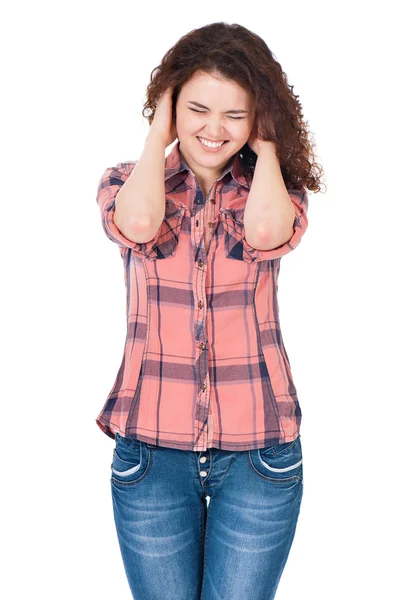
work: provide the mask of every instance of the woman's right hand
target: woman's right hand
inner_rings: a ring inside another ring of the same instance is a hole
[[[175,121],[172,117],[172,103],[173,87],[168,87],[161,95],[157,103],[153,120],[151,126],[151,131],[155,131],[164,138],[166,149],[177,138],[177,134]]]

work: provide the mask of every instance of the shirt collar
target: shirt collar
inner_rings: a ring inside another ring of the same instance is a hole
[[[170,191],[166,188],[171,187],[171,181],[169,185],[167,181],[177,174],[186,171],[194,175],[184,159],[180,151],[180,141],[178,141],[173,148],[165,160],[165,175],[166,191]],[[240,185],[250,189],[250,183],[247,177],[244,173],[241,159],[238,152],[233,155],[221,174],[218,179],[222,180],[227,173],[231,173],[232,178]]]

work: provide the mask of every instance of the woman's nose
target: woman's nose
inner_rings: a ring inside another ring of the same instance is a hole
[[[204,132],[205,130],[204,136],[209,138],[210,139],[215,140],[226,139],[222,124],[220,123],[216,124],[218,123],[211,122],[206,126]]]

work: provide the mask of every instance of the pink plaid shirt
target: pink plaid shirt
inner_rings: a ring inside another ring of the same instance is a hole
[[[126,293],[126,337],[121,364],[112,387],[96,420],[101,430],[114,439],[116,433],[157,445],[187,450],[202,451],[212,447],[228,450],[246,450],[291,441],[298,437],[301,420],[301,410],[280,328],[277,296],[280,259],[298,245],[307,228],[308,197],[306,190],[288,190],[295,209],[294,232],[291,239],[278,248],[267,250],[254,249],[246,242],[243,215],[251,181],[243,172],[239,152],[234,155],[205,198],[194,174],[183,159],[177,142],[165,160],[165,217],[154,238],[146,243],[136,243],[123,236],[114,223],[115,197],[138,161],[125,162],[106,169],[99,182],[97,199],[105,233],[119,248],[123,262]]]

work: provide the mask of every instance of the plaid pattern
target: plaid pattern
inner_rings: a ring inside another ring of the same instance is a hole
[[[122,235],[113,221],[116,195],[138,161],[120,163],[106,170],[99,181],[97,199],[105,233],[119,248],[124,265],[124,276],[127,298],[127,328],[122,360],[116,378],[96,421],[101,430],[114,440],[116,432],[152,444],[187,450],[202,451],[212,447],[228,450],[245,450],[292,441],[299,435],[301,411],[287,353],[283,342],[278,313],[277,286],[281,257],[296,248],[307,228],[308,197],[306,190],[288,190],[296,213],[291,240],[273,250],[260,250],[250,247],[245,238],[243,215],[251,181],[243,172],[239,152],[234,155],[205,198],[195,176],[184,160],[177,142],[165,160],[165,217],[154,239],[144,243],[135,243]]]

